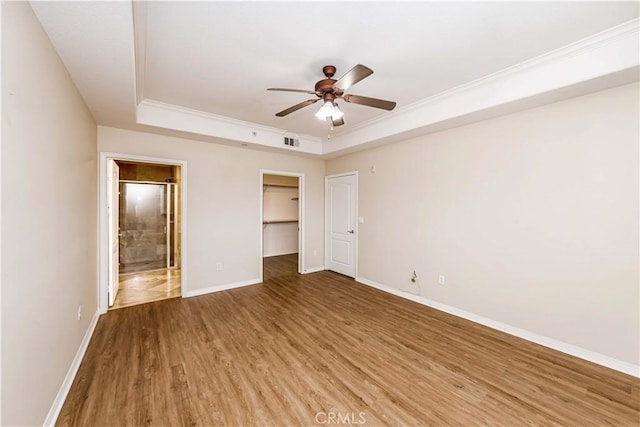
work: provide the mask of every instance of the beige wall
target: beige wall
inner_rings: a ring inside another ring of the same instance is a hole
[[[421,295],[444,304],[631,363],[639,365],[639,243],[638,156],[639,127],[638,83],[463,127],[341,157],[327,162],[327,174],[359,170],[359,213],[366,221],[359,228],[359,275],[374,282]],[[413,269],[417,271],[419,288],[409,282]],[[446,277],[446,285],[438,285],[438,275]],[[369,172],[372,165],[376,165],[376,174]]]
[[[2,330],[2,425],[42,425],[96,310],[96,169],[96,124],[27,2],[2,2],[2,9]],[[83,318],[77,321],[78,305],[83,306]]]
[[[260,204],[261,186],[261,169],[301,173],[305,174],[306,195],[305,199],[306,215],[304,227],[305,233],[305,267],[309,269],[323,266],[324,239],[323,234],[323,212],[324,160],[260,151],[243,148],[99,126],[98,131],[98,147],[100,152],[112,152],[187,161],[186,176],[187,218],[187,291],[192,292],[201,289],[260,279],[262,266],[260,235],[262,224],[262,209]],[[218,272],[214,267],[219,261],[224,268]]]
[[[639,364],[638,213],[638,85],[634,84],[460,128],[327,161],[327,174],[351,170],[360,170],[360,214],[366,221],[359,228],[359,276],[633,364]],[[97,127],[27,2],[2,2],[2,225],[1,322],[2,341],[0,425],[42,425],[96,309],[97,150],[187,160],[188,282],[190,291],[260,278],[260,169],[306,173],[306,268],[323,266],[323,161],[104,127]],[[413,269],[418,272],[418,288],[409,282]],[[439,273],[446,275],[446,286],[436,284]],[[224,263],[222,272],[210,268],[217,262]],[[81,304],[84,318],[75,318]]]

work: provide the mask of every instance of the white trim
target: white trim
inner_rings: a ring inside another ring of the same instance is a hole
[[[98,311],[102,314],[107,312],[108,308],[108,259],[110,252],[108,241],[107,194],[107,159],[134,161],[142,163],[154,163],[177,166],[181,167],[180,191],[182,196],[181,211],[181,262],[180,266],[181,272],[181,296],[185,297],[188,288],[187,277],[187,216],[187,161],[174,159],[108,152],[99,152],[98,177],[98,258],[98,284],[97,301]]]
[[[321,266],[317,267],[311,268],[304,270],[302,274],[309,274],[324,271],[326,271],[326,269],[324,266]]]
[[[132,8],[133,32],[134,54],[133,58],[135,83],[134,87],[135,99],[136,104],[140,103],[144,98],[144,85],[146,70],[146,47],[147,25],[147,2],[141,1],[132,1]]]
[[[136,122],[140,124],[169,129],[241,142],[258,146],[263,146],[280,149],[287,152],[298,152],[321,155],[323,150],[321,138],[309,135],[299,135],[299,146],[294,150],[284,145],[284,134],[291,134],[287,130],[263,125],[256,123],[244,121],[199,110],[192,109],[149,99],[143,99],[136,107]]]
[[[500,322],[481,316],[416,295],[393,288],[370,280],[363,277],[356,277],[356,281],[360,283],[380,290],[453,315],[526,340],[552,349],[632,376],[640,378],[640,366],[621,361],[605,355],[538,334]]]
[[[3,367],[2,358],[3,353],[2,348],[2,317],[0,314],[0,424],[2,419],[2,385],[2,365]],[[2,278],[2,258],[1,254],[2,250],[2,244],[0,244],[0,278]],[[0,242],[4,241],[1,238],[2,232],[1,219],[2,215],[1,202],[0,203]],[[0,307],[2,307],[2,283],[0,283]],[[0,67],[0,88],[4,81],[2,78],[2,67]],[[3,107],[0,101],[0,117],[5,117],[2,113]],[[2,144],[0,144],[0,172],[1,172],[1,160]],[[2,19],[2,7],[0,7],[0,22],[4,22]],[[2,46],[2,31],[0,31],[0,46]],[[1,180],[2,174],[0,173],[0,184],[1,184]],[[0,187],[0,195],[2,191],[2,185]],[[0,130],[0,139],[3,134]],[[0,128],[2,128],[2,122],[0,122]],[[0,198],[0,202],[3,199],[0,196]]]
[[[354,241],[354,261],[355,265],[354,272],[354,279],[358,277],[358,266],[359,252],[358,248],[359,232],[359,224],[358,220],[359,210],[359,175],[358,171],[349,171],[346,172],[335,174],[325,176],[325,190],[324,203],[325,207],[324,211],[325,217],[324,225],[325,225],[324,245],[325,249],[324,260],[324,270],[329,270],[328,266],[329,252],[329,247],[328,243],[329,239],[329,231],[328,220],[329,216],[328,209],[328,199],[327,195],[328,187],[328,179],[346,176],[355,175],[356,184],[355,185],[355,209],[354,228],[355,232]]]
[[[357,175],[358,173],[358,171],[346,171],[348,172],[344,172],[325,176],[325,180],[331,178],[335,178],[344,176],[355,175],[353,174]]]
[[[62,408],[69,391],[72,385],[78,370],[89,344],[99,319],[100,313],[96,310],[90,322],[74,358],[61,385],[43,424],[45,426],[54,426]]]
[[[305,174],[303,173],[280,171],[260,169],[260,210],[259,214],[260,246],[259,250],[260,258],[260,281],[263,281],[264,275],[263,269],[264,247],[264,226],[263,222],[264,210],[264,174],[270,175],[298,177],[298,196],[299,200],[298,207],[298,273],[305,272],[305,254],[304,250],[306,221],[305,223]]]
[[[500,83],[514,75],[521,74],[556,61],[563,61],[573,56],[583,54],[589,54],[591,50],[604,46],[618,40],[636,36],[639,30],[640,20],[637,18],[605,30],[564,46],[487,75],[420,100],[396,110],[389,114],[350,126],[349,131],[339,136],[343,136],[374,123],[383,121],[386,116],[393,115],[398,115],[416,110],[420,110],[427,105],[457,94],[466,92],[478,87],[496,83]],[[638,65],[637,60],[628,66]],[[631,61],[634,58],[626,58]]]
[[[349,129],[341,131],[331,139],[331,144],[322,144],[323,139],[309,135],[299,135],[300,146],[293,150],[283,146],[283,136],[289,133],[285,130],[143,98],[144,64],[140,63],[144,49],[143,30],[146,24],[143,7],[134,2],[134,40],[137,108],[136,113],[137,123],[250,144],[254,146],[276,148],[299,154],[308,154],[328,158],[373,146],[377,143],[389,142],[428,133],[438,126],[448,128],[462,125],[475,116],[480,121],[491,110],[502,106],[501,115],[582,95],[638,80],[637,73],[611,80],[605,78],[639,66],[638,37],[640,31],[640,19],[637,18],[475,80],[436,94],[367,121],[350,125]],[[543,94],[548,95],[557,91],[558,98],[548,96],[525,106],[525,102]],[[599,79],[606,80],[601,84],[593,84]]]
[[[258,278],[255,279],[227,284],[211,286],[206,288],[198,289],[192,291],[188,291],[183,297],[188,298],[227,290],[254,285],[262,283],[262,280]]]
[[[219,122],[222,124],[228,125],[241,126],[246,128],[250,128],[257,132],[258,131],[274,133],[279,135],[283,135],[289,131],[283,129],[259,124],[216,114],[200,110],[193,109],[186,107],[149,99],[144,99],[140,102],[140,106],[160,109],[176,113],[187,114]],[[307,135],[302,135],[296,134],[301,138],[305,137],[311,139],[316,142],[321,142],[320,138]],[[281,142],[284,143],[283,139]]]
[[[352,148],[362,149],[366,143],[377,141],[392,141],[397,137],[423,129],[427,133],[426,127],[512,103],[565,88],[576,87],[581,84],[639,66],[638,37],[640,30],[640,18],[627,22],[539,56],[400,108],[370,120],[350,126],[348,130],[332,138],[332,143],[322,152],[325,157],[334,157]],[[564,99],[593,92],[586,85],[582,90],[568,91]],[[638,80],[636,71],[634,82]]]

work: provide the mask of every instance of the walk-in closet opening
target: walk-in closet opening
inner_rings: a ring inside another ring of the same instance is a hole
[[[285,276],[296,274],[300,271],[300,231],[301,227],[300,190],[301,177],[263,173],[263,210],[262,214],[263,238],[263,281]]]

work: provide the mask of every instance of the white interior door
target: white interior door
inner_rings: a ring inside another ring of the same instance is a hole
[[[328,177],[325,191],[326,215],[326,249],[327,269],[343,274],[350,277],[355,277],[356,269],[355,259],[356,255],[356,212],[357,176],[353,174],[339,176]]]
[[[109,159],[107,164],[108,180],[107,186],[108,196],[109,243],[110,244],[108,292],[109,306],[113,306],[119,287],[119,168],[114,160]]]

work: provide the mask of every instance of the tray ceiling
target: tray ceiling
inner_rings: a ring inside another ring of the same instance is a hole
[[[323,140],[330,131],[329,125],[313,117],[320,103],[297,111],[284,118],[275,117],[275,113],[313,96],[296,93],[266,92],[267,87],[312,89],[315,82],[322,78],[322,66],[330,64],[337,66],[336,78],[358,63],[371,67],[375,73],[353,87],[349,93],[397,101],[399,110],[438,94],[549,52],[638,17],[637,2],[236,2],[150,2],[138,5],[133,15],[131,2],[87,2],[31,2],[35,11],[99,124],[129,128],[137,126],[135,114],[137,101],[148,100],[293,133]],[[336,137],[384,117],[389,112],[341,102],[346,124],[330,132]]]

